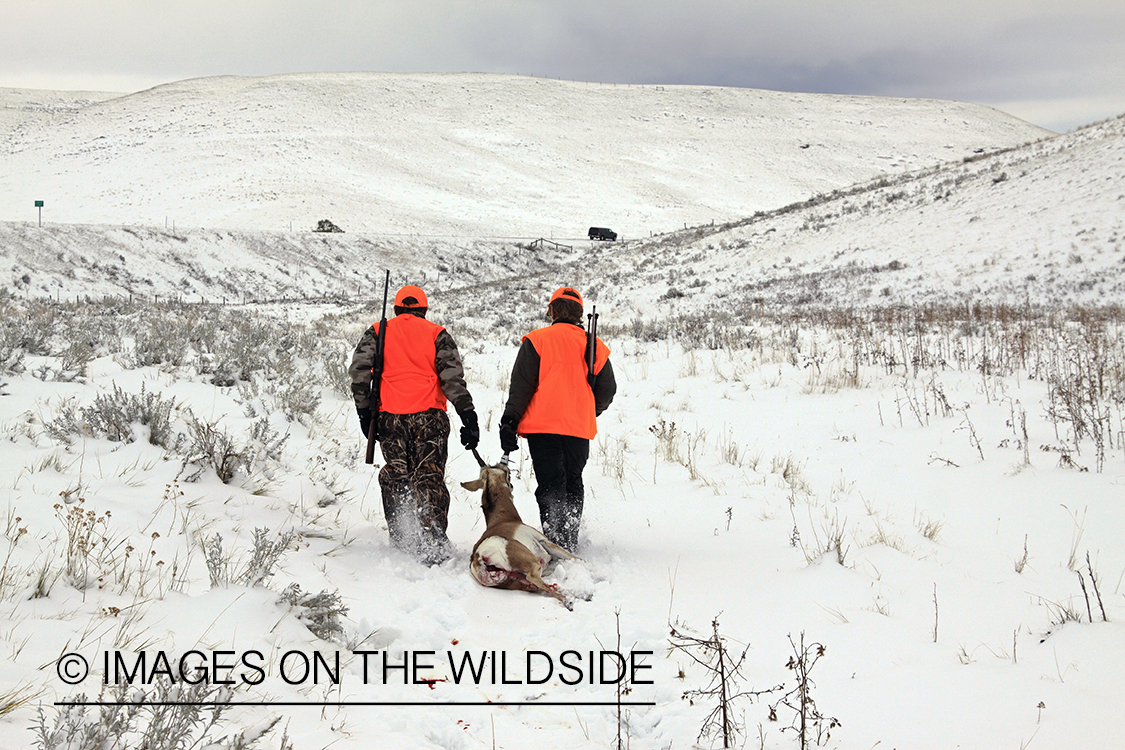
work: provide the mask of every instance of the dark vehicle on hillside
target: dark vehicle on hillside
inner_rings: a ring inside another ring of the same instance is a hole
[[[593,240],[598,240],[615,241],[617,238],[617,233],[608,228],[598,227],[590,227],[588,234],[588,237]]]

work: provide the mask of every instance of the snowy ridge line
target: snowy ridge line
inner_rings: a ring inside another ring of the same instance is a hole
[[[346,235],[366,240],[395,239],[518,242],[533,242],[537,240],[580,242],[587,243],[592,241],[586,235],[546,237],[540,234],[503,234],[457,233],[431,234],[400,232],[319,232],[313,229],[281,229],[271,228],[245,229],[237,227],[196,225],[172,227],[155,224],[127,223],[113,224],[46,222],[41,226],[34,221],[18,221],[0,221],[0,225],[38,229],[46,227],[65,227],[94,229],[147,230],[182,242],[190,240],[187,234],[199,232],[276,235],[283,238],[311,236],[318,238]],[[618,239],[618,244],[637,240]]]
[[[998,153],[977,155],[934,169],[883,177],[720,227],[703,226],[654,241],[644,241],[613,255],[591,251],[579,262],[591,265],[590,284],[608,278],[607,291],[625,306],[662,281],[666,290],[653,301],[682,311],[703,309],[716,303],[734,309],[741,305],[774,304],[791,310],[806,306],[849,308],[983,301],[1019,306],[1027,301],[1033,306],[1112,306],[1125,300],[1125,194],[1117,188],[1121,164],[1125,159],[1125,120],[1125,115],[1066,135]]]
[[[173,237],[161,231],[100,225],[31,227],[0,224],[0,259],[11,261],[9,283],[17,294],[51,297],[101,293],[190,296],[241,300],[251,298],[339,297],[350,298],[375,288],[377,269],[390,268],[395,279],[401,275],[436,291],[450,284],[524,274],[548,267],[567,256],[553,247],[534,250],[502,241],[385,239],[375,241],[353,234],[310,233],[297,235],[259,231],[235,232],[200,231]]]
[[[751,216],[718,224],[714,222],[670,230],[660,236],[664,238],[674,238],[684,235],[693,235],[693,240],[709,233],[719,233],[752,225],[759,222],[775,219],[834,202],[863,195],[884,189],[916,183],[974,164],[1009,155],[1018,156],[1013,162],[1024,162],[1063,151],[1091,138],[1105,137],[1105,130],[1112,127],[1120,132],[1125,126],[1125,114],[1082,127],[1063,135],[1045,137],[1029,143],[1007,146],[972,154],[957,160],[953,160],[895,174],[885,174],[845,187],[817,194],[781,207],[757,211]],[[632,240],[638,244],[648,244],[646,238],[639,237]]]

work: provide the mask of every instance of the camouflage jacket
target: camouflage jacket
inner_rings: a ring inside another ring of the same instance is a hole
[[[442,391],[447,399],[458,413],[473,409],[474,405],[465,381],[463,366],[457,346],[448,330],[442,329],[435,341],[436,352],[434,365]],[[348,371],[351,379],[353,397],[357,410],[369,409],[372,368],[376,348],[377,326],[373,325],[366,330],[356,347]]]

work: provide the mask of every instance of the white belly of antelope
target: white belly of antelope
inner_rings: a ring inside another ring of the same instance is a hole
[[[541,540],[545,537],[531,527],[525,525],[518,528],[511,541],[503,537],[495,536],[486,538],[478,545],[470,564],[471,572],[478,582],[485,586],[492,587],[500,585],[509,580],[527,581],[525,571],[513,570],[508,555],[508,544],[519,543],[528,549],[536,558],[541,566],[546,565],[550,557]]]

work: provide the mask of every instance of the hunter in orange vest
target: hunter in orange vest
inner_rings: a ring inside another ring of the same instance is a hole
[[[446,535],[450,497],[445,481],[450,423],[446,408],[451,401],[462,421],[460,440],[466,449],[475,448],[479,440],[478,419],[464,379],[463,368],[456,343],[445,328],[425,319],[429,303],[423,290],[410,284],[399,289],[394,301],[395,317],[387,321],[378,406],[371,403],[372,370],[380,324],[373,325],[366,331],[357,346],[349,368],[354,399],[364,437],[375,428],[385,462],[379,476],[384,512],[392,544],[429,564],[440,564],[451,557],[452,547]]]
[[[597,432],[596,418],[610,405],[617,390],[607,345],[595,336],[594,379],[590,383],[587,358],[589,335],[582,327],[583,300],[579,292],[570,287],[561,287],[552,296],[546,313],[552,325],[529,332],[524,338],[512,371],[508,398],[500,424],[501,447],[506,454],[518,448],[518,435],[526,439],[537,481],[536,495],[543,532],[552,541],[570,551],[576,549],[584,502],[583,470],[589,455],[589,444]]]

